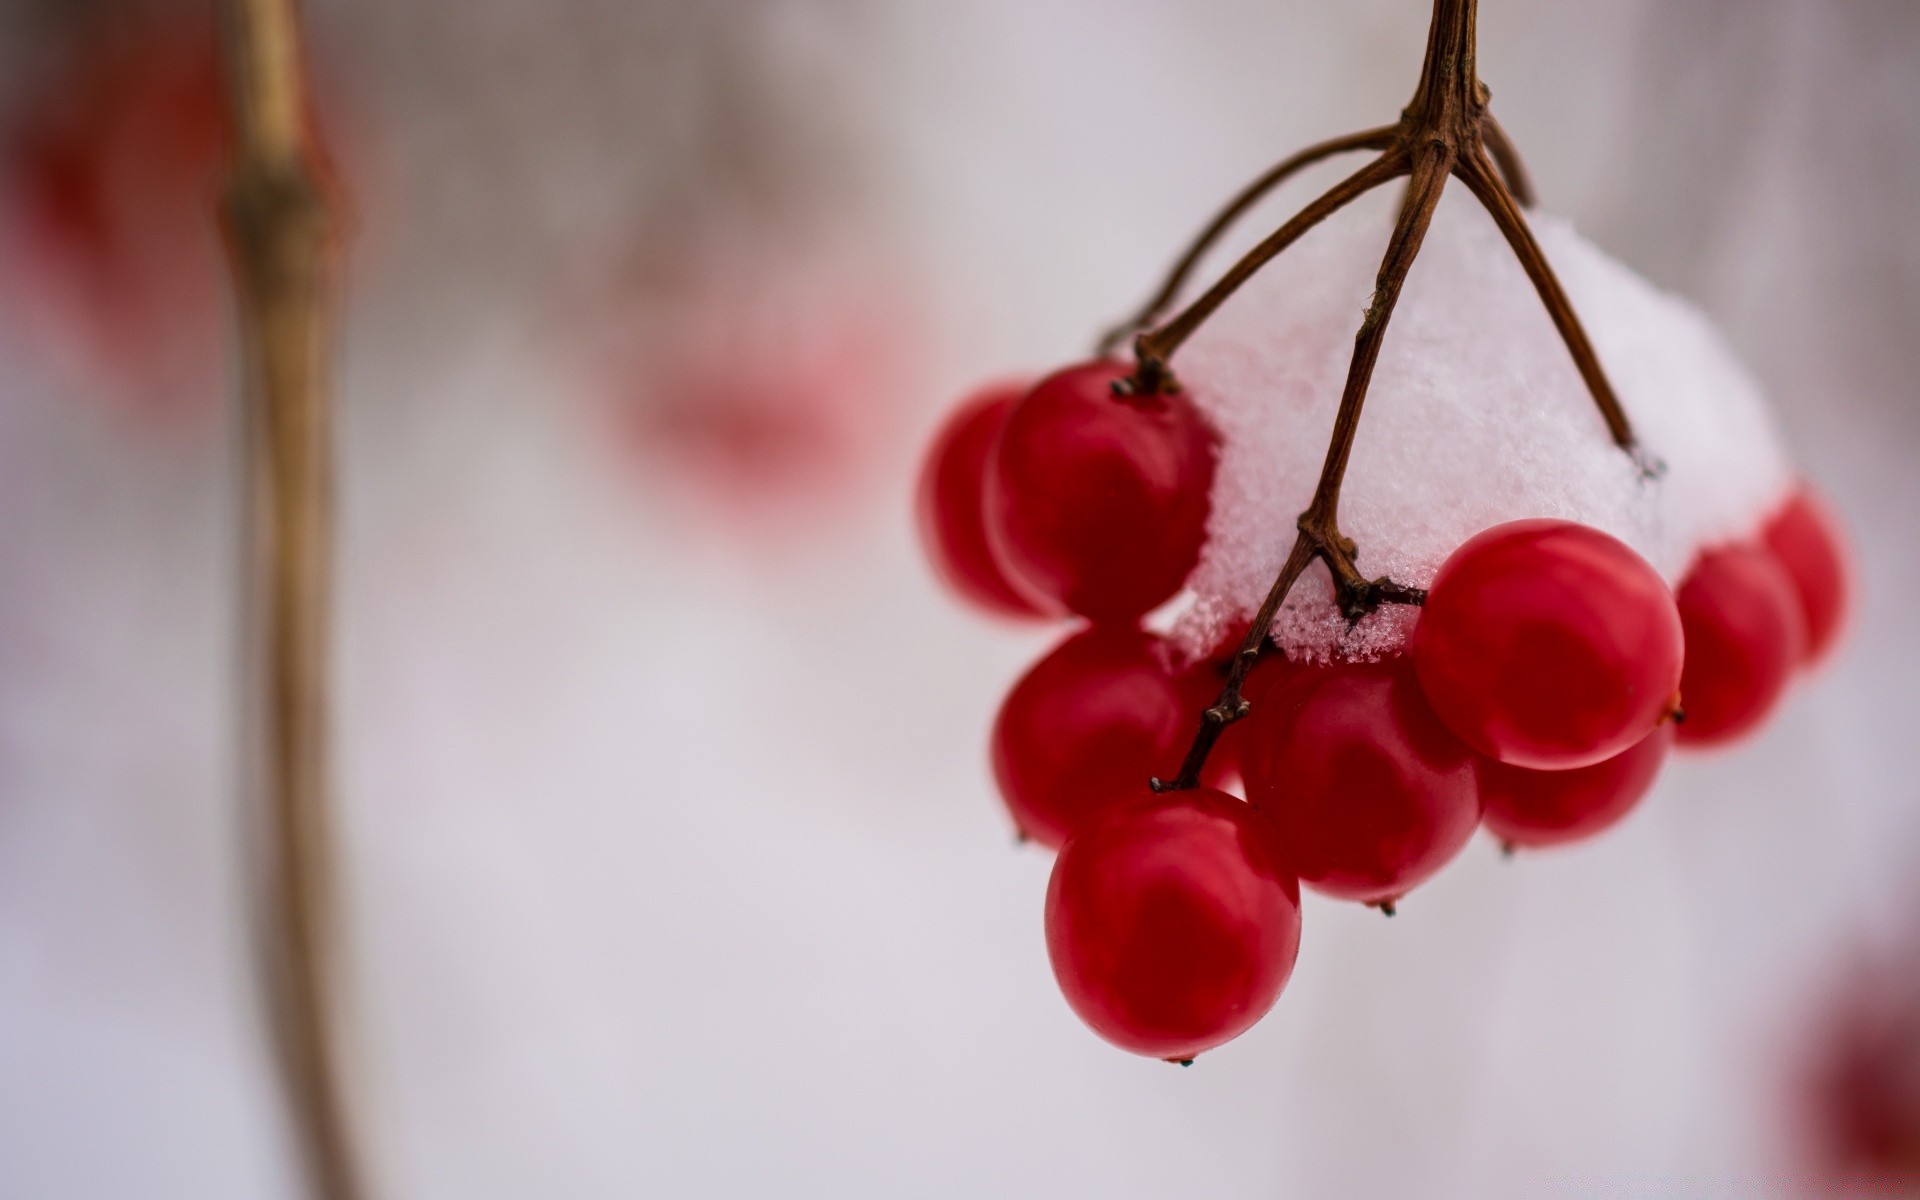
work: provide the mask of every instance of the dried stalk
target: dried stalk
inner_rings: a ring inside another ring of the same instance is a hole
[[[367,1195],[347,1114],[340,1060],[332,853],[326,781],[330,418],[327,371],[333,257],[327,207],[313,167],[298,18],[292,0],[224,0],[226,56],[237,153],[223,211],[238,301],[248,381],[246,404],[253,604],[262,640],[259,733],[263,737],[261,823],[267,860],[259,869],[271,1028],[312,1194],[319,1200],[360,1200]]]
[[[1516,202],[1523,208],[1532,208],[1536,202],[1531,178],[1514,144],[1490,111],[1482,117],[1481,140],[1498,168],[1500,175]]]
[[[1356,567],[1357,548],[1338,528],[1339,495],[1375,364],[1395,305],[1449,178],[1458,176],[1493,217],[1540,295],[1615,442],[1652,476],[1660,467],[1640,454],[1631,426],[1570,302],[1528,228],[1522,207],[1531,203],[1531,185],[1516,149],[1487,110],[1488,92],[1476,75],[1477,0],[1434,0],[1426,57],[1414,97],[1397,124],[1322,143],[1286,160],[1250,185],[1205,229],[1139,315],[1103,340],[1103,347],[1158,317],[1178,293],[1200,258],[1241,214],[1294,171],[1341,151],[1375,148],[1379,156],[1313,202],[1231,266],[1215,284],[1170,320],[1135,336],[1136,369],[1115,390],[1140,393],[1178,389],[1169,361],[1181,346],[1249,278],[1306,232],[1359,196],[1397,177],[1411,176],[1361,327],[1314,498],[1299,518],[1297,539],[1232,661],[1223,690],[1204,715],[1179,773],[1172,782],[1152,781],[1156,791],[1198,787],[1202,767],[1224,728],[1251,711],[1241,689],[1288,594],[1307,567],[1319,559],[1331,573],[1337,607],[1354,622],[1386,603],[1422,604],[1425,592],[1384,579],[1367,580]]]

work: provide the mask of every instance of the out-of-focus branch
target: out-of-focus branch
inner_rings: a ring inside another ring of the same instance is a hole
[[[368,1194],[348,1114],[341,1066],[339,978],[326,765],[330,431],[327,372],[334,259],[327,203],[315,172],[298,16],[292,0],[223,0],[222,13],[237,155],[223,206],[245,354],[251,603],[261,642],[250,659],[262,668],[249,727],[262,738],[258,782],[264,860],[255,875],[264,910],[261,928],[277,1055],[315,1200],[363,1200]]]
[[[1490,110],[1483,114],[1481,128],[1482,142],[1498,168],[1500,175],[1517,204],[1524,209],[1533,208],[1536,202],[1532,181],[1517,148]]]

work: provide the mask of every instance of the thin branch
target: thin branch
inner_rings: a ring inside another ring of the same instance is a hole
[[[1630,422],[1618,400],[1579,319],[1514,200],[1484,151],[1476,147],[1473,152],[1460,158],[1453,168],[1490,214],[1532,282],[1567,347],[1602,416],[1615,443],[1642,462],[1643,470],[1653,470],[1653,465],[1641,458]]]
[[[1248,279],[1312,228],[1363,194],[1407,172],[1409,168],[1406,154],[1396,145],[1316,199],[1240,259],[1210,288],[1171,321],[1136,338],[1136,352],[1139,362],[1131,386],[1144,393],[1159,390],[1167,381],[1166,362],[1182,343]]]
[[[1170,782],[1155,778],[1149,782],[1155,792],[1189,790],[1198,786],[1207,759],[1226,726],[1246,717],[1252,708],[1241,692],[1246,678],[1261,654],[1262,647],[1280,607],[1295,582],[1316,555],[1313,542],[1304,531],[1297,536],[1288,557],[1249,628],[1248,635],[1236,653],[1223,689],[1214,704],[1202,712],[1200,724],[1177,776]]]
[[[1384,126],[1335,138],[1310,146],[1283,160],[1248,185],[1223,208],[1187,248],[1152,298],[1131,316],[1104,332],[1097,345],[1097,355],[1105,357],[1121,344],[1127,336],[1150,325],[1173,303],[1204,256],[1247,211],[1297,172],[1337,155],[1358,150],[1384,151],[1392,142],[1399,126]]]
[[[1480,130],[1481,139],[1496,165],[1507,188],[1521,209],[1532,209],[1536,203],[1536,197],[1531,177],[1514,143],[1490,111],[1482,114]]]
[[[360,1200],[368,1194],[355,1151],[340,1066],[332,849],[326,781],[330,420],[326,378],[332,255],[328,213],[312,168],[299,26],[292,0],[225,0],[223,12],[237,149],[224,209],[249,380],[247,406],[253,602],[263,641],[258,731],[264,742],[261,816],[268,860],[258,872],[265,908],[266,967],[278,1061],[295,1120],[311,1191],[320,1200]]]
[[[1329,448],[1308,515],[1331,529],[1362,408],[1384,338],[1385,331],[1409,271],[1423,243],[1448,176],[1453,157],[1453,148],[1443,143],[1430,144],[1415,167],[1405,200],[1378,274],[1373,296],[1355,340],[1355,349]]]
[[[1317,557],[1326,563],[1332,574],[1338,601],[1351,620],[1387,602],[1422,603],[1425,593],[1384,580],[1363,580],[1354,564],[1355,547],[1336,527],[1339,496],[1369,386],[1390,319],[1405,281],[1418,254],[1448,178],[1454,151],[1445,141],[1430,144],[1418,161],[1378,275],[1372,300],[1355,339],[1355,351],[1313,500],[1299,519],[1297,538],[1236,655],[1221,695],[1205,712],[1178,776],[1170,785],[1154,781],[1155,790],[1182,790],[1197,787],[1206,760],[1224,727],[1246,716],[1251,708],[1241,690],[1283,602],[1306,567]]]

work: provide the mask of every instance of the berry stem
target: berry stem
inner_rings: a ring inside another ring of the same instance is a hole
[[[310,1192],[320,1200],[359,1200],[367,1194],[348,1117],[339,1061],[330,823],[325,764],[330,425],[326,372],[332,256],[330,215],[311,166],[300,30],[293,0],[225,0],[222,16],[237,151],[222,208],[245,354],[251,598],[248,617],[262,641],[247,655],[262,671],[248,714],[250,733],[262,741],[258,760],[260,863],[254,878],[263,908],[262,964],[279,1075],[292,1111]]]
[[[1355,341],[1355,352],[1314,499],[1298,521],[1299,532],[1289,557],[1259,610],[1236,656],[1220,698],[1207,710],[1179,774],[1170,786],[1154,781],[1155,790],[1181,790],[1197,787],[1207,758],[1224,727],[1249,713],[1251,706],[1240,693],[1245,677],[1257,660],[1279,608],[1304,569],[1316,558],[1324,562],[1333,576],[1337,604],[1352,621],[1388,602],[1419,604],[1425,593],[1383,579],[1366,581],[1355,565],[1356,546],[1337,529],[1337,512],[1340,488],[1351,452],[1371,375],[1394,307],[1429,226],[1451,166],[1452,148],[1436,141],[1415,166],[1412,180],[1377,277],[1373,299]]]
[[[1338,529],[1338,503],[1364,402],[1393,309],[1450,177],[1458,176],[1490,212],[1541,296],[1615,441],[1652,477],[1659,466],[1640,452],[1633,431],[1581,325],[1519,209],[1532,201],[1531,183],[1511,140],[1487,111],[1488,93],[1476,74],[1477,0],[1434,0],[1427,50],[1416,91],[1378,158],[1309,205],[1230,268],[1216,284],[1170,321],[1135,338],[1136,370],[1115,390],[1145,392],[1178,388],[1168,363],[1175,352],[1246,280],[1316,224],[1367,191],[1403,174],[1412,176],[1356,340],[1354,355],[1313,499],[1298,521],[1298,536],[1234,658],[1220,697],[1204,713],[1180,772],[1171,783],[1152,780],[1155,791],[1197,788],[1206,759],[1226,726],[1245,717],[1252,707],[1242,694],[1243,682],[1267,643],[1273,621],[1302,572],[1317,558],[1328,566],[1339,610],[1354,622],[1386,603],[1424,604],[1425,592],[1384,579],[1367,580],[1356,567],[1357,547]],[[1148,318],[1178,291],[1200,256],[1233,220],[1304,157],[1378,145],[1383,131],[1372,130],[1314,147],[1283,163],[1242,193],[1203,233],[1141,316]]]
[[[1177,386],[1166,366],[1170,357],[1234,292],[1264,266],[1318,224],[1370,190],[1408,172],[1408,162],[1404,150],[1396,145],[1316,199],[1240,259],[1209,289],[1169,322],[1135,338],[1137,368],[1124,389],[1141,395]]]
[[[1519,207],[1529,209],[1535,206],[1535,195],[1530,175],[1515,145],[1490,111],[1483,114],[1480,132],[1482,142],[1499,170],[1500,176]]]
[[[1476,145],[1456,165],[1455,172],[1491,215],[1532,282],[1589,389],[1616,445],[1640,458],[1631,425],[1618,400],[1579,319],[1553,271],[1539,247],[1511,191],[1505,186],[1484,148]],[[1643,469],[1658,474],[1650,462],[1642,461]]]
[[[1377,277],[1375,290],[1355,340],[1355,351],[1314,498],[1300,524],[1350,561],[1350,544],[1338,536],[1336,523],[1339,497],[1364,402],[1392,312],[1430,224],[1452,164],[1454,149],[1440,140],[1429,145],[1415,166],[1402,209]]]
[[[1244,681],[1265,648],[1267,634],[1280,606],[1297,579],[1317,554],[1312,537],[1304,529],[1300,533],[1234,657],[1223,689],[1213,705],[1202,712],[1199,726],[1177,776],[1170,782],[1155,778],[1149,781],[1154,792],[1186,790],[1199,786],[1201,772],[1215,744],[1227,726],[1245,717],[1252,709],[1241,693]]]
[[[1633,456],[1648,477],[1660,473],[1659,463],[1640,453],[1630,424],[1569,302],[1534,240],[1519,209],[1532,203],[1532,185],[1515,146],[1487,109],[1488,91],[1475,72],[1477,0],[1435,0],[1427,50],[1415,95],[1397,124],[1321,143],[1287,159],[1242,191],[1190,246],[1154,298],[1132,320],[1110,331],[1100,344],[1103,353],[1127,330],[1155,317],[1180,290],[1206,251],[1261,196],[1303,166],[1346,150],[1383,147],[1380,157],[1324,194],[1237,261],[1207,291],[1170,320],[1135,337],[1136,369],[1120,390],[1138,393],[1179,388],[1170,364],[1173,355],[1245,282],[1312,228],[1370,189],[1409,172],[1431,144],[1444,144],[1452,152],[1452,170],[1486,206],[1539,291],[1616,444]]]
[[[1157,320],[1174,301],[1203,257],[1247,211],[1297,172],[1334,156],[1357,150],[1383,151],[1391,144],[1398,126],[1384,126],[1324,141],[1308,147],[1281,161],[1248,185],[1222,209],[1186,249],[1153,297],[1131,316],[1107,330],[1097,342],[1096,354],[1105,358],[1130,335]]]

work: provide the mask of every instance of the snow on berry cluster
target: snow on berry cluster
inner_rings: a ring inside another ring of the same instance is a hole
[[[1563,220],[1532,216],[1535,233],[1585,326],[1644,448],[1666,467],[1660,479],[1643,485],[1635,464],[1614,447],[1557,332],[1498,230],[1470,195],[1446,194],[1391,319],[1342,494],[1341,528],[1358,546],[1361,572],[1424,588],[1448,554],[1477,531],[1514,518],[1553,516],[1595,527],[1625,542],[1675,584],[1701,548],[1752,535],[1792,489],[1794,476],[1758,386],[1702,313],[1604,255]],[[1200,647],[1257,610],[1314,488],[1390,217],[1361,207],[1321,227],[1245,285],[1181,352],[1178,374],[1222,438],[1207,542],[1189,584],[1198,599],[1176,629],[1185,645]],[[1352,630],[1333,608],[1326,572],[1315,568],[1296,587],[1277,624],[1282,646],[1312,656],[1377,657],[1403,644],[1414,614],[1403,608],[1384,608]]]
[[[1299,887],[1387,910],[1443,868],[1481,826],[1509,846],[1549,846],[1589,838],[1622,819],[1644,796],[1673,746],[1724,746],[1759,728],[1795,676],[1832,646],[1847,603],[1846,553],[1831,516],[1789,469],[1757,390],[1701,316],[1600,255],[1564,226],[1543,222],[1543,239],[1659,473],[1614,444],[1557,337],[1482,217],[1444,204],[1390,330],[1341,495],[1338,519],[1364,574],[1424,589],[1424,605],[1388,605],[1351,627],[1332,607],[1328,574],[1311,566],[1272,629],[1250,636],[1250,619],[1301,534],[1296,523],[1316,484],[1377,237],[1348,229],[1311,242],[1233,300],[1176,365],[1185,388],[1146,391],[1123,363],[1081,362],[1032,383],[989,388],[962,405],[937,437],[922,475],[918,514],[936,571],[965,599],[1003,617],[1084,620],[1012,687],[995,721],[990,755],[1001,796],[1022,835],[1058,851],[1045,909],[1049,952],[1063,994],[1095,1032],[1132,1052],[1184,1062],[1248,1029],[1274,1004],[1292,969],[1301,931]],[[1172,638],[1146,624],[1183,590],[1192,596]],[[1250,715],[1205,738],[1240,698]],[[1263,651],[1248,671],[1242,647]]]

